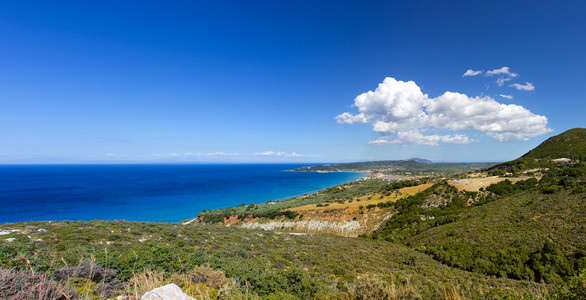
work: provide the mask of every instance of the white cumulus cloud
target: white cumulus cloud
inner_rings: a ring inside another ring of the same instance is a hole
[[[463,77],[476,76],[482,73],[482,71],[475,71],[471,69],[468,69],[463,75]]]
[[[526,82],[527,83],[523,85],[523,84],[516,83],[509,86],[516,88],[518,90],[528,91],[532,91],[536,88],[535,87],[532,83]]]
[[[336,117],[337,122],[342,124],[371,123],[374,131],[381,135],[379,139],[369,142],[373,144],[411,144],[434,145],[445,143],[467,144],[476,141],[463,134],[452,134],[442,135],[436,134],[426,135],[422,133],[429,131],[450,131],[471,130],[480,131],[498,141],[525,140],[551,131],[547,126],[547,120],[545,116],[536,115],[521,106],[510,104],[502,104],[489,97],[470,97],[464,94],[452,92],[446,92],[437,98],[430,98],[427,94],[423,94],[420,88],[412,81],[405,82],[388,77],[379,85],[375,91],[369,91],[360,95],[355,98],[354,105],[358,110],[359,114],[353,114],[346,112]]]
[[[513,74],[510,70],[510,68],[505,66],[499,69],[497,69],[486,71],[485,75],[488,76],[493,76],[498,75],[512,77],[516,77],[520,74],[514,73]]]
[[[349,113],[346,112],[336,117],[336,119],[339,123],[350,124],[364,123],[368,123],[368,121],[365,116],[364,114],[353,115]]]

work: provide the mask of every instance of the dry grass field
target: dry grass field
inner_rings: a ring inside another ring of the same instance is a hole
[[[317,210],[330,210],[334,209],[357,208],[361,206],[366,206],[370,204],[374,204],[375,205],[381,202],[391,201],[395,201],[401,198],[413,195],[430,187],[434,184],[432,183],[427,183],[416,186],[410,187],[406,187],[394,192],[389,196],[385,196],[384,194],[380,193],[375,194],[371,196],[365,196],[356,198],[351,202],[346,201],[345,203],[331,203],[327,206],[323,207],[318,207],[317,204],[313,204],[291,208],[290,210],[298,212],[304,211]]]
[[[485,188],[492,184],[497,183],[503,181],[507,179],[514,183],[524,178],[514,178],[492,177],[486,177],[484,178],[471,178],[456,180],[452,180],[448,181],[449,184],[455,187],[459,190],[474,192],[480,191],[480,188]]]

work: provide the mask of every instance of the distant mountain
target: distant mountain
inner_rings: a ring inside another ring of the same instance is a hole
[[[370,170],[387,168],[392,167],[411,167],[411,168],[420,166],[422,164],[420,162],[413,160],[385,160],[383,161],[354,162],[350,163],[330,164],[322,165],[305,167],[294,170],[297,171],[339,171],[362,170]]]
[[[495,163],[434,163],[429,160],[417,158],[406,160],[391,160],[347,163],[321,165],[304,167],[296,169],[295,171],[308,172],[325,172],[348,171],[382,171],[397,175],[445,175],[457,173],[464,173],[470,171],[489,167],[495,165]]]
[[[574,128],[548,139],[532,150],[521,157],[524,158],[551,159],[564,158],[568,158],[576,160],[586,160],[586,128]]]
[[[412,158],[408,160],[413,161],[425,164],[432,164],[433,162],[433,161],[421,158],[420,158],[414,157],[416,158]]]

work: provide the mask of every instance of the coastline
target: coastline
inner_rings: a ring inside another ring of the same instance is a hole
[[[355,174],[344,172],[349,175],[333,176],[326,176],[284,172],[304,165],[300,164],[247,164],[240,165],[97,165],[9,166],[0,170],[0,223],[36,221],[69,220],[74,221],[107,220],[120,220],[146,222],[181,222],[195,217],[200,211],[228,207],[235,207],[242,203],[264,203],[276,200],[280,201],[313,193],[334,186],[362,179],[368,176],[368,173]]]
[[[379,189],[384,185],[383,181],[373,181],[368,179],[374,179],[369,172],[360,172],[339,171],[335,172],[299,172],[302,173],[313,173],[317,174],[332,173],[348,173],[358,175],[352,180],[322,187],[309,193],[305,193],[301,195],[296,195],[282,199],[268,201],[261,204],[242,204],[235,207],[229,207],[204,211],[198,214],[196,218],[182,223],[188,224],[194,221],[199,222],[213,222],[211,223],[225,222],[229,219],[246,219],[259,217],[273,219],[278,216],[285,216],[290,219],[295,217],[291,209],[310,204],[320,203],[324,201],[323,197],[328,197],[337,191],[352,190],[357,186],[358,193],[370,192],[372,188]]]

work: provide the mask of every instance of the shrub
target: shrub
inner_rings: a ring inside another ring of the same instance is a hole
[[[102,267],[87,259],[80,262],[78,266],[74,267],[65,267],[54,270],[53,279],[57,281],[70,281],[72,278],[77,279],[81,278],[86,279],[94,283],[97,287],[93,292],[97,295],[107,298],[112,297],[120,290],[124,290],[124,284],[118,279],[116,277],[117,272],[115,270],[102,268]],[[82,284],[85,282],[77,280]]]
[[[586,299],[586,269],[578,275],[569,279],[567,283],[565,289],[560,290],[555,296],[560,299]]]
[[[0,299],[14,300],[27,299],[34,299],[47,300],[52,299],[61,300],[70,299],[75,296],[75,292],[70,289],[59,285],[54,281],[48,278],[44,272],[33,272],[29,270],[16,270],[0,269]]]
[[[218,289],[220,288],[229,281],[226,277],[224,272],[220,270],[213,270],[212,268],[204,266],[200,266],[195,268],[187,273],[188,278],[194,283],[201,283],[206,285],[206,286]]]
[[[76,277],[86,278],[94,281],[99,281],[103,279],[104,281],[109,282],[113,280],[116,275],[116,271],[108,269],[105,269],[98,265],[87,259],[80,262],[79,266],[73,267],[65,267],[54,270],[54,279],[58,281],[63,281],[69,279],[67,278]]]

